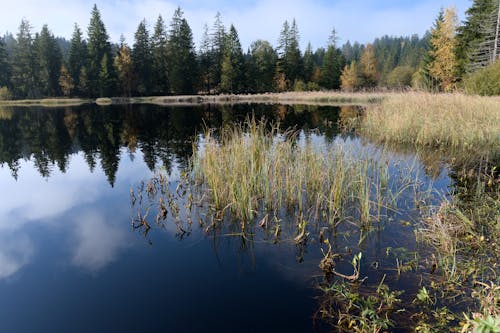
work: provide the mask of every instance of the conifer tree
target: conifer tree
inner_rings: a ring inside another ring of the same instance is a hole
[[[168,94],[169,89],[168,76],[168,59],[167,48],[168,38],[165,24],[161,15],[159,15],[155,25],[154,32],[151,40],[152,56],[152,90],[154,95],[163,95]]]
[[[125,42],[125,38],[122,36],[121,38],[120,47],[118,52],[114,59],[114,65],[116,69],[118,78],[122,89],[122,94],[129,97],[132,95],[132,91],[134,83],[134,72],[132,58],[132,53],[130,48]]]
[[[273,91],[274,81],[273,83],[274,75],[274,71],[276,66],[277,58],[276,52],[268,41],[258,40],[251,44],[251,75],[250,75],[252,83],[253,91],[258,92],[268,92]]]
[[[47,25],[44,25],[39,35],[35,39],[34,43],[37,56],[39,74],[38,74],[41,93],[45,96],[58,96],[60,92],[59,79],[62,61],[62,54],[54,36],[49,30]]]
[[[68,53],[67,68],[72,78],[73,82],[75,86],[75,93],[84,95],[82,89],[80,89],[80,74],[83,68],[87,66],[88,55],[87,54],[87,48],[85,40],[83,39],[83,35],[79,26],[75,23],[73,32],[72,37],[70,41],[70,47]]]
[[[324,88],[331,89],[339,89],[341,84],[340,77],[342,69],[345,65],[344,57],[340,49],[338,49],[336,43],[338,38],[337,37],[335,29],[333,29],[332,33],[329,39],[328,47],[324,57],[322,70],[321,71],[321,84]]]
[[[474,70],[474,65],[471,63],[473,51],[478,49],[482,43],[486,42],[484,23],[490,20],[489,16],[495,11],[498,0],[473,0],[471,7],[466,12],[466,18],[463,24],[457,30],[457,43],[456,47],[457,67],[457,75],[462,78],[466,73]]]
[[[2,38],[0,38],[0,88],[3,87],[10,87],[11,69],[7,53],[5,48],[5,44]]]
[[[360,69],[356,61],[353,61],[350,65],[346,65],[343,70],[341,76],[341,86],[342,90],[352,92],[359,88],[363,84]]]
[[[193,42],[192,32],[186,20],[183,16],[182,10],[178,7],[174,14],[170,27],[168,46],[168,53],[170,61],[170,80],[171,92],[174,94],[191,94],[195,92],[194,88],[197,77],[197,65]]]
[[[12,74],[12,82],[15,95],[20,98],[37,98],[41,96],[38,88],[38,68],[32,35],[31,34],[31,24],[25,19],[23,19],[20,25],[16,43],[13,51]]]
[[[314,69],[314,65],[313,53],[311,43],[308,43],[308,44],[304,53],[303,61],[304,65],[304,69],[303,74],[304,80],[307,82],[311,81]]]
[[[211,43],[208,26],[209,25],[205,24],[199,50],[199,65],[201,84],[201,88],[208,93],[210,93],[212,89],[211,71],[212,61]]]
[[[62,65],[61,70],[60,68],[59,84],[62,92],[64,96],[69,97],[71,94],[75,86],[74,83],[73,79],[65,65]]]
[[[87,45],[89,61],[88,69],[86,70],[88,79],[88,90],[92,96],[103,96],[104,93],[108,94],[113,92],[114,74],[113,63],[112,65],[111,47],[106,29],[96,5],[94,5],[91,15],[91,19],[88,28],[88,43]],[[107,77],[105,81],[99,79],[103,77]]]
[[[238,93],[242,90],[243,84],[243,71],[244,61],[241,46],[237,32],[234,26],[231,25],[226,39],[225,46],[223,64],[221,70],[221,91],[228,93]]]
[[[372,87],[376,86],[378,81],[377,64],[375,56],[375,52],[372,44],[367,44],[362,54],[360,61],[360,67],[363,78],[363,84],[368,87]]]
[[[211,40],[211,77],[212,85],[217,88],[220,84],[221,80],[221,75],[222,63],[224,59],[224,54],[226,38],[226,33],[224,25],[221,18],[221,14],[217,12],[215,19],[212,29]]]
[[[451,91],[458,78],[456,74],[457,63],[456,56],[456,40],[455,36],[457,27],[457,17],[454,9],[450,8],[445,10],[443,15],[440,14],[435,26],[431,32],[430,42],[432,47],[429,53],[433,60],[426,66],[429,73],[439,84],[440,90],[447,91]]]
[[[152,62],[153,62],[152,52],[150,44],[150,39],[145,20],[142,20],[140,23],[134,36],[135,40],[132,51],[132,59],[134,71],[136,78],[136,83],[137,83],[135,91],[140,95],[146,95],[151,93]]]

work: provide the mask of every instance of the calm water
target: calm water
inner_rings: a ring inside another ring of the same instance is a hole
[[[0,332],[262,332],[266,331],[305,332],[325,331],[324,325],[312,320],[318,306],[316,284],[323,278],[318,265],[322,255],[314,238],[305,246],[298,247],[292,242],[268,242],[257,230],[254,241],[222,234],[208,234],[194,225],[187,234],[180,234],[174,225],[153,229],[146,235],[130,226],[136,211],[130,201],[130,189],[138,187],[158,170],[169,172],[174,187],[179,168],[185,166],[192,151],[193,141],[205,126],[216,127],[243,119],[250,113],[280,122],[283,128],[295,127],[303,130],[301,137],[322,144],[335,141],[357,146],[368,145],[375,153],[378,148],[351,136],[339,136],[338,126],[355,112],[353,108],[261,106],[217,107],[213,106],[167,108],[143,106],[103,107],[90,106],[52,109],[21,108],[0,110],[0,279]],[[410,208],[406,213],[389,215],[360,245],[353,245],[345,234],[356,233],[348,228],[341,231],[335,244],[340,253],[350,245],[352,251],[364,251],[363,272],[375,284],[386,273],[396,287],[417,288],[408,283],[411,277],[396,280],[393,273],[374,268],[392,264],[399,249],[404,246],[413,247],[413,229],[406,224],[415,217]],[[431,173],[410,154],[392,153],[390,169],[397,173],[409,164],[426,185],[431,181],[436,188],[444,190],[450,183],[445,169],[439,166]]]

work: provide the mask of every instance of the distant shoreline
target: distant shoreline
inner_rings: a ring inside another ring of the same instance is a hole
[[[0,101],[0,106],[28,106],[51,107],[58,107],[77,106],[87,104],[108,105],[143,104],[150,104],[170,106],[174,106],[179,105],[184,106],[208,104],[245,104],[254,103],[277,104],[298,104],[321,105],[358,104],[372,104],[379,103],[385,98],[394,93],[354,93],[332,92],[286,92],[284,93],[244,94],[232,95],[228,94],[216,95],[190,95],[168,96],[128,97],[117,97],[92,99],[64,98],[17,100]]]

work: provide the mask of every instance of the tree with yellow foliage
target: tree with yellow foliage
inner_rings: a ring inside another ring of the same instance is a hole
[[[430,45],[431,47],[429,54],[432,60],[431,62],[427,64],[427,70],[431,77],[432,77],[439,82],[440,90],[448,92],[453,89],[458,78],[456,72],[457,67],[456,48],[456,32],[458,24],[456,12],[454,8],[447,8],[443,15],[441,12],[435,25],[431,31]]]
[[[358,64],[354,60],[350,65],[346,65],[343,70],[340,78],[341,80],[341,88],[342,90],[351,92],[355,90],[362,85],[362,79],[360,76],[360,70]]]
[[[372,44],[367,44],[362,54],[360,61],[361,72],[363,77],[363,85],[369,87],[373,87],[377,85],[378,80],[378,76],[376,64],[375,50]]]

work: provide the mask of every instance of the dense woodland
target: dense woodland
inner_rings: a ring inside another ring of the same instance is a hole
[[[453,9],[442,10],[437,16],[434,26],[422,37],[415,35],[407,37],[384,36],[365,45],[350,42],[340,45],[334,28],[325,46],[313,50],[310,42],[302,53],[298,25],[295,20],[284,22],[275,48],[270,41],[256,40],[244,53],[235,26],[224,27],[221,15],[217,14],[211,26],[205,25],[203,37],[196,50],[191,29],[179,7],[168,24],[160,15],[150,31],[149,24],[144,20],[139,23],[131,46],[122,37],[118,45],[111,42],[98,9],[94,4],[85,36],[81,28],[75,24],[71,40],[55,37],[46,24],[35,34],[28,20],[22,19],[17,35],[7,34],[0,40],[0,99],[16,99],[66,96],[71,97],[134,96],[191,94],[246,93],[340,89],[351,91],[363,89],[398,88],[414,87],[436,91],[451,91],[461,87],[468,77],[494,63],[500,53],[499,40],[500,13],[498,0],[474,0],[467,12],[465,21],[460,25]]]

